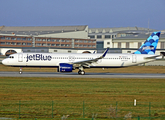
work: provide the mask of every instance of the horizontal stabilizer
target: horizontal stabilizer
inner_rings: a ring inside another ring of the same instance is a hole
[[[157,55],[155,56],[145,57],[145,59],[156,59],[156,58],[161,56],[162,55]]]

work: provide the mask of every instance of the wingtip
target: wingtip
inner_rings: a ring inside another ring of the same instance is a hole
[[[109,46],[104,52],[102,57],[105,57],[109,49]]]

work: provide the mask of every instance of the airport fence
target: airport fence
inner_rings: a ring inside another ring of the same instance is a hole
[[[129,120],[134,119],[138,120],[147,119],[152,119],[159,120],[165,119],[165,102],[160,103],[156,102],[137,102],[136,104],[133,102],[103,102],[99,102],[91,101],[93,102],[83,101],[79,102],[69,101],[65,100],[67,101],[0,101],[0,118],[6,118],[27,119],[59,119],[63,120],[70,119],[77,119],[88,120],[86,119],[95,120],[100,120],[105,119],[103,120],[110,119],[124,119]]]

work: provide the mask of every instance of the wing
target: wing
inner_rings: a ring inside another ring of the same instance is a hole
[[[109,49],[108,47],[101,56],[97,58],[93,59],[92,59],[81,61],[70,63],[74,65],[72,66],[78,67],[76,66],[90,67],[90,64],[97,62],[98,60],[104,58],[106,55]]]

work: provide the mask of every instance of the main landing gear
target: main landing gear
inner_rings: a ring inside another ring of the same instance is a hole
[[[79,70],[78,73],[80,75],[84,75],[85,73],[85,71],[81,70]]]
[[[82,66],[80,66],[79,69],[78,74],[81,75],[85,75],[85,71],[84,71]]]

